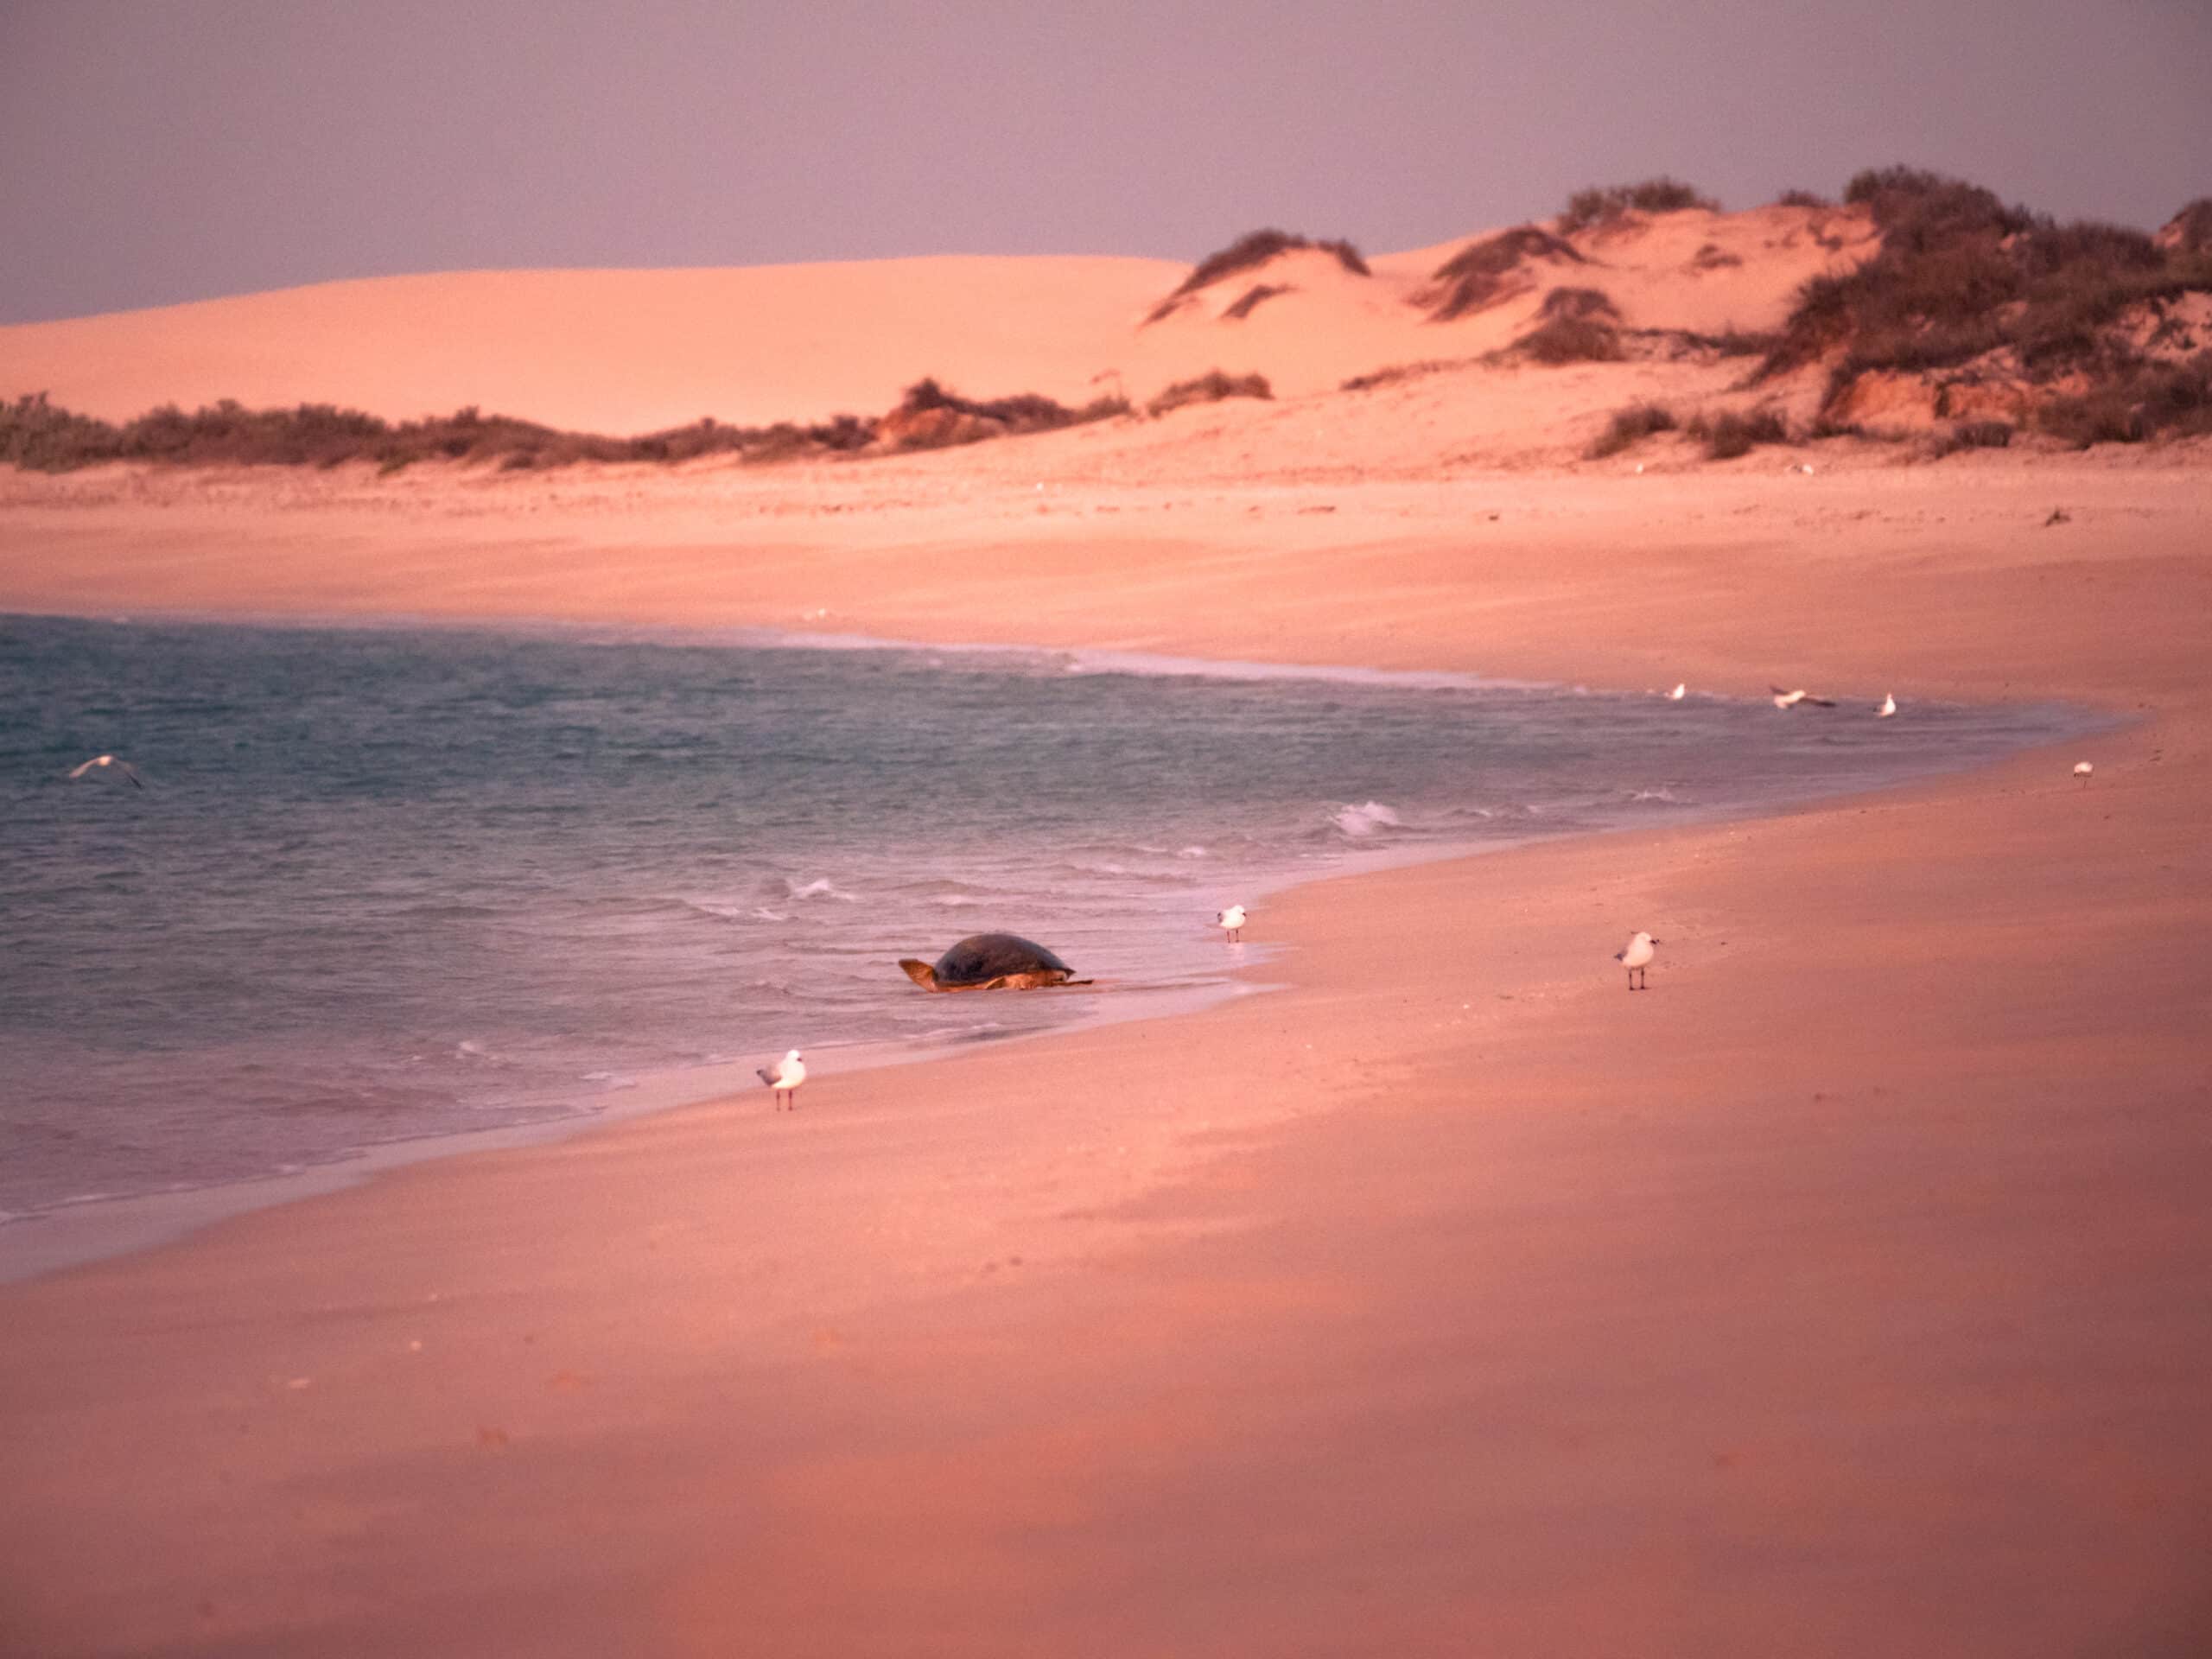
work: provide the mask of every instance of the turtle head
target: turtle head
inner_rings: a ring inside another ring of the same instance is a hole
[[[912,958],[899,960],[899,965],[910,979],[925,989],[933,991],[938,989],[935,968],[930,963]]]

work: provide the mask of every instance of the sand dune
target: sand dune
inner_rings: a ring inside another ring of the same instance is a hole
[[[1496,305],[1445,324],[1430,321],[1416,301],[1433,270],[1466,241],[1376,257],[1363,279],[1323,251],[1296,251],[1203,290],[1160,322],[1143,321],[1187,272],[1169,262],[1112,257],[929,258],[728,270],[468,272],[346,282],[137,312],[0,329],[0,397],[45,390],[57,403],[105,419],[124,419],[168,402],[189,408],[229,397],[252,408],[328,402],[397,420],[473,406],[575,429],[629,435],[709,416],[740,425],[880,412],[925,374],[977,397],[1036,391],[1072,405],[1096,397],[1109,370],[1139,399],[1211,368],[1266,374],[1280,396],[1307,395],[1393,365],[1472,356],[1500,348],[1529,327],[1549,287],[1592,287],[1611,296],[1629,327],[1715,331],[1775,327],[1806,276],[1866,255],[1869,229],[1858,213],[1770,207],[1733,215],[1688,211],[1584,232],[1587,264],[1532,267]],[[1260,285],[1283,289],[1237,318],[1223,315]]]

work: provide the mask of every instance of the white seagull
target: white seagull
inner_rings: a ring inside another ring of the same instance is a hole
[[[1246,907],[1240,904],[1230,906],[1217,913],[1216,925],[1224,930],[1229,942],[1238,942],[1237,935],[1246,920]]]
[[[1624,949],[1615,954],[1615,959],[1623,963],[1628,973],[1629,989],[1649,988],[1644,982],[1648,976],[1648,964],[1654,959],[1656,945],[1660,942],[1647,932],[1639,931],[1633,934]]]
[[[772,1065],[758,1069],[757,1074],[764,1084],[774,1090],[777,1109],[784,1108],[787,1096],[791,1109],[796,1109],[796,1092],[806,1079],[807,1071],[799,1050],[794,1047]]]
[[[1774,705],[1780,709],[1788,709],[1802,702],[1821,707],[1835,707],[1833,700],[1815,696],[1802,689],[1785,691],[1782,687],[1774,685],[1770,687]]]
[[[2084,760],[2076,764],[2073,768],[2073,775],[2081,779],[2085,787],[2089,781],[2094,771],[2093,762]]]
[[[1685,698],[1687,692],[1686,683],[1679,683],[1676,686],[1666,694],[1669,700],[1680,701]]]
[[[1894,716],[1897,712],[1897,705],[1892,694],[1886,694],[1883,702],[1875,711],[1878,718],[1885,718]]]
[[[92,770],[116,767],[135,785],[142,789],[145,787],[136,770],[129,762],[119,760],[111,754],[101,754],[76,766],[67,775],[73,780],[79,779]]]

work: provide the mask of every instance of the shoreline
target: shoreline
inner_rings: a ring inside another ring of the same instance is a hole
[[[432,1131],[346,1148],[321,1160],[228,1179],[136,1193],[76,1196],[0,1218],[0,1286],[187,1241],[199,1230],[235,1216],[302,1202],[373,1181],[385,1172],[431,1160],[541,1146],[685,1107],[741,1104],[754,1091],[750,1059],[648,1071],[621,1088],[579,1096],[575,1109],[495,1127]],[[1538,683],[1467,673],[1212,659],[1083,647],[812,635],[779,630],[685,631],[643,622],[624,628],[533,617],[363,615],[312,618],[181,610],[128,619],[135,623],[407,631],[564,639],[597,633],[632,644],[813,650],[937,650],[953,654],[1066,657],[1099,671],[1228,680],[1284,679],[1421,689],[1535,689]],[[2041,706],[2085,721],[2085,730],[2035,736],[1997,756],[1979,755],[1955,767],[1754,804],[1725,803],[1678,811],[1664,823],[1532,831],[1498,842],[1443,841],[1338,852],[1330,867],[1300,873],[1286,868],[1240,882],[1250,902],[1308,886],[1419,865],[1462,862],[1541,842],[1751,823],[1777,816],[1936,784],[2107,729],[2097,711],[2058,703]],[[1034,1031],[995,1033],[990,1043],[1024,1043],[1124,1022],[1189,1016],[1269,988],[1246,976],[1280,954],[1262,950],[1249,963],[1241,957],[1220,982],[1160,995],[1154,987],[1141,1007],[1096,998],[1073,1019]],[[816,1041],[816,1081],[858,1071],[927,1064],[963,1052],[962,1041]]]
[[[1899,679],[1898,695],[2056,693],[2134,722],[2099,736],[2089,791],[2047,753],[1741,822],[1579,838],[1300,886],[1268,910],[1294,983],[1207,1011],[858,1077],[792,1137],[764,1116],[691,1107],[523,1154],[437,1160],[312,1204],[239,1217],[175,1248],[0,1290],[18,1345],[0,1370],[16,1519],[3,1525],[17,1629],[42,1649],[423,1648],[461,1617],[530,1651],[1446,1651],[2004,1655],[2187,1650],[2202,1636],[2212,1452],[2199,1401],[2212,1335],[2194,1313],[2212,1267],[2199,941],[2211,919],[2212,706],[2196,638],[2212,503],[2202,486],[2138,516],[2120,491],[2075,511],[2082,535],[2037,540],[2039,479],[1965,514],[1935,478],[1834,512],[1752,480],[1639,498],[1651,524],[1560,508],[1510,543],[1317,534],[1257,556],[1220,510],[1216,554],[1078,540],[1044,573],[1001,520],[957,568],[819,538],[801,563],[756,548],[677,582],[673,550],[603,550],[597,587],[786,615],[802,594],[918,629],[944,619],[1243,652],[1274,636],[1314,657],[1605,667],[1591,679],[1758,689],[1774,662],[1819,685]],[[511,561],[454,581],[515,596],[582,567],[418,524],[407,533]],[[184,536],[150,580],[224,584],[257,568],[245,537]],[[1648,996],[1626,997],[1594,965],[1638,924],[1666,939]],[[353,556],[335,524],[289,552],[303,593]],[[128,572],[127,548],[80,525],[72,580]]]

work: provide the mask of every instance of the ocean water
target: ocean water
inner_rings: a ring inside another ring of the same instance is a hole
[[[1147,1012],[1221,985],[1238,959],[1210,925],[1215,910],[1304,876],[1484,842],[1741,811],[1960,766],[2081,728],[2068,710],[1918,705],[1881,722],[1865,706],[1780,715],[1764,702],[1608,696],[1435,677],[1314,673],[1062,652],[873,647],[757,637],[163,624],[0,616],[0,1211],[13,1223],[57,1205],[251,1179],[337,1160],[378,1143],[599,1112],[639,1077],[862,1042],[925,1047],[1015,1033],[1106,1011]],[[986,929],[1032,936],[1100,982],[1096,990],[946,997],[919,992],[894,965]],[[71,781],[69,769],[101,752],[132,760],[144,788],[110,770]]]

